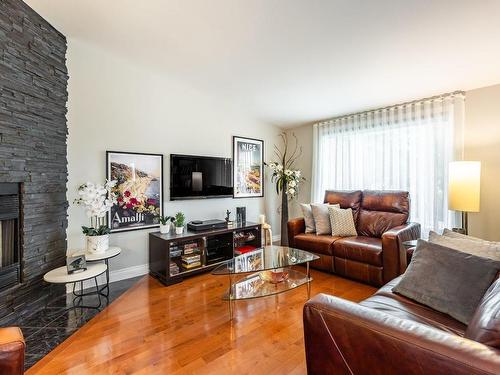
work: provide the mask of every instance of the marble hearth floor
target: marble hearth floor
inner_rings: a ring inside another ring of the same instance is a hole
[[[72,304],[72,295],[69,294],[53,301],[43,308],[28,316],[17,321],[16,325],[20,326],[26,341],[25,370],[31,367],[38,361],[95,316],[104,308],[126,291],[139,280],[143,276],[116,282],[110,284],[110,294],[107,302],[105,298],[101,297],[103,302],[100,310],[94,309],[82,309],[82,308],[67,310]],[[86,296],[83,301],[83,305],[98,305],[98,301],[96,296]]]

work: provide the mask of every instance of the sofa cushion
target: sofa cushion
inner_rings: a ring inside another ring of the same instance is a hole
[[[341,237],[334,237],[330,235],[317,235],[313,233],[303,233],[295,236],[294,239],[294,244],[297,248],[315,253],[327,255],[333,255],[333,243]]]
[[[416,322],[436,328],[456,335],[463,336],[466,330],[467,326],[446,314],[439,312],[405,297],[396,294],[391,290],[399,283],[401,276],[397,277],[399,278],[394,279],[381,288],[372,296],[359,303],[360,305],[378,310],[399,318]]]
[[[300,204],[301,210],[303,215],[305,226],[305,233],[312,233],[316,232],[316,231],[313,214],[312,213],[311,204]]]
[[[357,223],[357,228],[358,235],[373,237],[381,237],[383,233],[397,226],[405,224],[408,220],[410,204],[409,193],[400,191],[364,191],[361,203],[361,206]]]
[[[341,238],[335,241],[333,245],[333,252],[336,257],[348,259],[377,266],[382,266],[382,242],[380,238],[366,237],[360,236]]]
[[[421,240],[418,240],[411,262],[401,280],[393,289],[393,291],[439,311],[446,313],[465,324],[469,323],[479,303],[500,269],[500,262],[476,256]]]
[[[331,225],[331,232],[332,236],[347,237],[353,236],[357,236],[354,220],[351,208],[341,209],[333,205],[328,207]]]
[[[330,216],[328,208],[331,205],[327,204],[311,204],[311,208],[314,221],[316,234],[321,235],[327,234],[331,235],[332,232],[331,227]],[[340,207],[337,205],[332,205],[335,207]]]
[[[460,239],[464,239],[474,241],[478,241],[483,243],[487,243],[496,245],[500,244],[499,242],[489,241],[476,237],[471,236],[456,232],[447,228],[444,228],[443,233],[442,235],[446,237],[456,238]]]
[[[460,237],[442,236],[430,230],[429,237],[429,242],[478,256],[492,259],[500,261],[500,243],[478,240],[467,239],[467,236]]]
[[[491,285],[491,286],[484,296],[475,312],[469,325],[465,333],[465,337],[489,346],[500,348],[500,279]]]
[[[357,222],[362,196],[362,192],[358,190],[356,191],[342,191],[326,190],[325,193],[324,203],[333,204],[339,204],[340,208],[344,209],[351,208],[353,212],[354,221]]]

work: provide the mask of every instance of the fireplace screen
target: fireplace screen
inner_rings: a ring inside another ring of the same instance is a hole
[[[9,266],[14,264],[18,262],[17,255],[17,220],[12,219],[10,220],[4,220],[0,221],[0,268]]]
[[[14,286],[20,282],[20,228],[19,224],[20,216],[20,185],[15,183],[0,183],[0,290]]]

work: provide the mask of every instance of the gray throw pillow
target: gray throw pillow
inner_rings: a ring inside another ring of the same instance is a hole
[[[402,278],[392,291],[446,314],[467,325],[470,321],[478,305],[495,278],[497,273],[500,269],[500,262],[494,260],[476,256],[435,244],[422,240],[418,240],[417,246],[413,254],[412,260]]]
[[[464,235],[460,235],[461,237],[442,236],[432,231],[429,234],[429,242],[474,255],[500,261],[500,243],[491,242],[478,239],[469,239]]]
[[[328,209],[329,206],[341,207],[339,204],[334,205],[324,204],[311,204],[312,214],[313,214],[316,231],[316,235],[327,234],[331,235],[332,229],[331,231],[330,217]]]
[[[300,204],[300,205],[304,219],[305,225],[305,233],[314,233],[316,230],[315,225],[314,218],[312,213],[311,204]]]

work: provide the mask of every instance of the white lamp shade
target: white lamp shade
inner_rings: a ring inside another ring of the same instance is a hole
[[[448,199],[448,206],[450,210],[469,212],[479,212],[480,208],[480,185],[481,163],[478,161],[457,161],[449,163]]]

